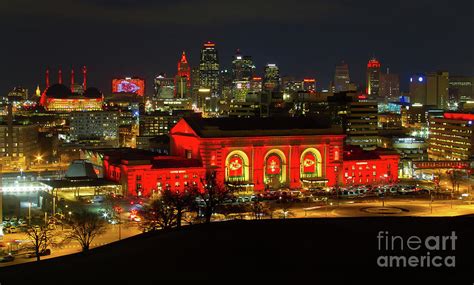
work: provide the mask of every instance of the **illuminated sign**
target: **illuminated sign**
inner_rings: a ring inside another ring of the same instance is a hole
[[[280,174],[281,172],[281,160],[279,156],[275,154],[271,154],[267,159],[266,168],[266,173],[269,174]]]
[[[366,162],[357,162],[356,165],[365,165],[369,163]]]
[[[238,155],[233,155],[230,159],[228,167],[229,167],[229,176],[232,177],[238,177],[243,176],[243,166],[244,166],[242,157]]]
[[[311,152],[309,152],[304,156],[303,161],[303,172],[306,173],[315,173],[316,171],[316,159],[315,155]]]
[[[172,171],[169,172],[173,174],[180,173],[186,173],[186,171],[184,170],[174,170]]]
[[[126,77],[128,78],[113,79],[112,82],[112,92],[115,93],[133,93],[137,94],[141,96],[144,96],[145,86],[145,82],[143,79]]]

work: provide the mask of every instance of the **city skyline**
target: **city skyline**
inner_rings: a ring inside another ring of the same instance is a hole
[[[32,91],[35,86],[44,82],[44,71],[46,67],[68,69],[88,65],[91,86],[96,86],[105,92],[109,92],[111,79],[120,76],[138,76],[147,79],[148,91],[153,78],[161,72],[174,73],[176,62],[184,49],[191,66],[198,66],[200,46],[208,39],[216,43],[222,68],[230,68],[235,50],[239,48],[243,54],[252,56],[258,74],[262,76],[264,67],[268,63],[275,63],[279,66],[282,76],[291,75],[298,78],[313,77],[317,79],[319,88],[326,87],[334,75],[335,65],[343,61],[349,64],[351,80],[364,86],[366,62],[374,55],[382,64],[381,72],[389,67],[392,73],[399,73],[401,89],[407,92],[409,76],[414,73],[447,70],[450,74],[473,75],[472,45],[452,45],[472,31],[472,18],[468,15],[473,3],[459,0],[456,4],[430,3],[427,11],[425,2],[400,2],[403,11],[374,1],[366,1],[366,5],[324,1],[311,2],[301,1],[286,12],[290,4],[283,4],[265,13],[265,4],[246,3],[255,9],[244,10],[245,1],[235,4],[212,2],[210,13],[216,17],[215,21],[200,20],[195,15],[203,11],[198,5],[181,1],[175,4],[169,3],[159,8],[148,1],[131,2],[89,1],[78,4],[72,1],[62,5],[72,12],[60,17],[56,5],[36,6],[35,2],[23,1],[2,7],[1,22],[12,28],[5,29],[4,36],[13,43],[26,42],[26,44],[11,44],[0,47],[4,69],[9,74],[0,78],[0,90],[5,94],[15,86],[25,86]],[[183,16],[178,18],[176,8],[185,7]],[[368,26],[374,36],[364,40]],[[448,18],[456,13],[456,21],[442,20]],[[390,23],[397,18],[403,18],[404,22]],[[22,5],[29,5],[27,10],[22,10]],[[136,11],[136,15],[130,16],[130,10]],[[104,17],[98,17],[98,12],[104,12]],[[162,17],[152,17],[154,11]],[[123,21],[111,20],[115,16]],[[384,12],[389,7],[391,12]],[[441,35],[445,40],[439,41]]]

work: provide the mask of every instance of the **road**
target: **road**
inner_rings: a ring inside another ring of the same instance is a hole
[[[81,248],[80,244],[76,241],[72,241],[67,243],[54,246],[51,251],[51,255],[42,257],[40,259],[47,259],[80,252]],[[119,225],[108,225],[106,233],[94,239],[91,245],[92,248],[104,245],[119,240]],[[136,224],[123,223],[120,228],[121,240],[141,233]],[[1,242],[13,244],[16,241],[22,241],[21,244],[28,244],[30,243],[24,233],[15,233],[11,234],[6,234]],[[0,263],[0,267],[13,265],[16,264],[36,261],[36,258],[27,258],[24,256],[17,256],[13,262]],[[58,229],[54,231],[57,242],[63,240],[68,230]]]

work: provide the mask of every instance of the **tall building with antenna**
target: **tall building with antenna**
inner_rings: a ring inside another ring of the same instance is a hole
[[[175,98],[186,98],[190,97],[191,85],[191,71],[185,52],[183,51],[181,58],[177,65],[177,74],[175,78]]]
[[[204,43],[200,53],[199,76],[199,89],[204,90],[209,89],[210,94],[215,97],[219,97],[220,92],[219,79],[219,63],[218,54],[215,43],[209,41]]]
[[[374,57],[370,59],[367,65],[367,94],[372,97],[374,97],[374,98],[379,96],[380,80],[380,69],[381,65],[379,61]]]

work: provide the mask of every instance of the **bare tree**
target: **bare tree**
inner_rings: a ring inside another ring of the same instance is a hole
[[[189,188],[182,192],[178,191],[173,191],[169,188],[162,192],[161,197],[164,204],[174,209],[175,213],[175,223],[177,228],[181,227],[183,216],[186,212],[190,211],[195,201],[196,192]]]
[[[26,231],[26,235],[31,244],[29,248],[33,249],[36,256],[37,261],[40,261],[40,257],[43,252],[47,250],[48,247],[53,245],[55,241],[54,236],[51,229],[48,224],[41,226],[29,226]]]
[[[72,231],[66,235],[66,240],[74,240],[80,243],[83,253],[89,250],[91,244],[96,237],[106,232],[106,222],[100,217],[96,214],[83,210],[79,212],[74,214],[71,219],[70,224]]]
[[[206,178],[200,180],[203,186],[202,190],[195,188],[194,192],[199,199],[200,204],[199,206],[203,211],[205,223],[210,223],[212,215],[216,212],[217,207],[227,200],[232,198],[233,194],[231,189],[217,183],[216,178],[215,172],[210,172],[206,174]]]
[[[459,191],[460,182],[462,177],[462,176],[461,172],[456,170],[452,170],[448,172],[448,176],[452,186],[452,192],[453,194],[456,190],[456,186]]]
[[[143,218],[143,222],[141,224],[141,228],[153,231],[160,228],[165,229],[170,229],[176,225],[177,213],[174,207],[167,204],[162,196],[161,198],[156,199],[151,202],[150,206],[145,207],[141,212]]]

